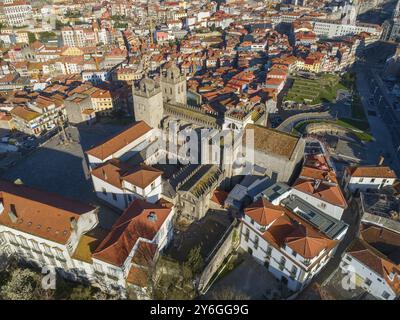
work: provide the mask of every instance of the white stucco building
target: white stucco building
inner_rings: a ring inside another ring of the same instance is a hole
[[[69,280],[91,284],[107,292],[124,294],[128,286],[133,286],[140,297],[145,298],[149,295],[146,290],[150,273],[148,269],[172,238],[172,221],[175,210],[172,204],[162,200],[154,204],[139,199],[132,202],[109,231],[97,227],[98,223],[97,209],[91,206],[22,185],[0,180],[0,253],[16,255],[20,259],[48,270],[55,270],[61,275]]]
[[[346,168],[343,178],[343,183],[344,189],[349,191],[352,193],[359,191],[366,191],[369,189],[380,189],[384,187],[393,185],[396,181],[397,177],[396,173],[390,167],[384,166],[358,166],[356,167],[350,167]]]
[[[264,264],[273,275],[287,285],[288,288],[294,292],[302,290],[311,280],[328,262],[334,253],[339,241],[347,229],[347,227],[340,229],[340,232],[335,232],[334,237],[329,237],[323,233],[314,226],[290,211],[285,207],[278,205],[274,205],[264,198],[260,199],[245,209],[245,214],[243,220],[240,246],[249,253],[259,262]]]
[[[399,250],[400,234],[384,228],[375,225],[361,224],[360,238],[356,239],[351,243],[342,257],[340,267],[343,273],[347,273],[349,280],[349,285],[362,288],[372,295],[379,299],[386,300],[392,300],[398,298],[400,294],[400,268],[398,256]]]

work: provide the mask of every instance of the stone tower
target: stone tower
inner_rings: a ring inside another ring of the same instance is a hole
[[[159,85],[155,81],[151,79],[146,77],[140,81],[139,87],[137,88],[133,85],[133,93],[134,113],[136,121],[144,121],[150,126],[154,128],[158,128],[162,119],[163,115],[163,101],[161,89]]]
[[[163,100],[173,103],[177,103],[187,105],[187,89],[186,80],[185,76],[181,73],[180,69],[174,64],[168,69],[166,73],[162,74],[161,79],[161,86],[162,90]]]

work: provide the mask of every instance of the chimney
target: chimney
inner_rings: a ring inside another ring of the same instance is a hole
[[[381,155],[379,158],[378,165],[381,166],[383,165],[384,161],[384,157]]]
[[[157,220],[157,216],[155,212],[153,211],[152,211],[148,214],[147,219],[150,221],[155,222]]]
[[[319,188],[321,181],[322,180],[317,179],[316,181],[315,179],[314,186],[314,192]]]

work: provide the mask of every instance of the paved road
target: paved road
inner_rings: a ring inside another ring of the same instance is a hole
[[[370,96],[376,96],[379,89],[371,88],[370,81],[372,74],[368,68],[360,66],[356,68],[357,76],[357,88],[360,94],[362,104],[369,121],[371,131],[376,141],[370,143],[368,151],[369,162],[375,163],[380,155],[385,155],[390,157],[386,162],[388,164],[400,175],[399,155],[398,148],[397,135],[399,134],[398,125],[393,123],[394,115],[390,115],[387,111],[386,105],[383,101],[384,97],[379,101],[371,103],[369,101]],[[368,110],[374,110],[380,117],[373,116],[368,114]]]
[[[328,110],[324,112],[314,112],[297,114],[288,118],[281,123],[276,129],[281,131],[290,133],[293,129],[296,124],[302,121],[314,119],[316,120],[333,119],[333,117]]]

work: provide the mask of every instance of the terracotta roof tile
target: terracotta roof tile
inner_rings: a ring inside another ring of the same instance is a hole
[[[351,176],[354,177],[366,177],[393,178],[397,178],[396,174],[390,167],[384,166],[359,166],[357,167],[348,167],[347,169]]]
[[[102,242],[93,254],[93,258],[99,259],[116,266],[121,266],[125,261],[129,255],[139,238],[144,238],[152,241],[159,230],[171,212],[172,209],[162,205],[159,203],[152,204],[142,200],[137,199],[131,203],[114,225],[106,238]],[[155,214],[156,218],[154,219],[149,218],[151,214]]]
[[[95,210],[95,208],[91,206],[50,193],[41,191],[22,185],[17,185],[11,182],[0,180],[0,198],[3,204],[4,209],[0,214],[0,224],[27,233],[65,245],[71,234],[71,219],[79,219],[80,215]],[[9,214],[10,211],[14,211],[17,219],[14,223]]]
[[[124,147],[130,143],[134,141],[148,132],[152,129],[148,124],[142,121],[136,123],[129,128],[109,139],[103,143],[87,151],[87,154],[91,155],[99,159],[103,160]]]

